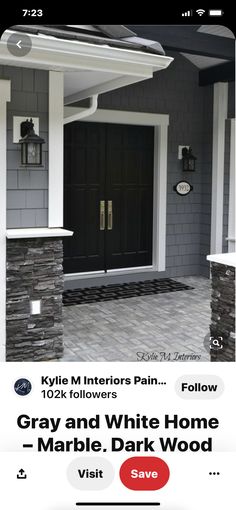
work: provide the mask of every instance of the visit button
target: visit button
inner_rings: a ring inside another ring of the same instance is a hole
[[[128,489],[135,490],[145,491],[150,490],[158,490],[165,486],[169,479],[170,474],[168,466],[163,460],[157,457],[145,457],[132,457],[128,459],[121,465],[120,472],[120,478],[122,482]]]

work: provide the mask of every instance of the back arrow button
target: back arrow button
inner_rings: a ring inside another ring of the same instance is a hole
[[[23,57],[29,53],[32,47],[32,43],[31,39],[28,35],[22,34],[16,32],[16,33],[11,34],[7,41],[7,47],[9,52],[13,55],[17,57]]]

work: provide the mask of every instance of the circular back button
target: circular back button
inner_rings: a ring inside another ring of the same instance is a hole
[[[124,462],[121,466],[120,471],[120,478],[123,484],[129,489],[138,491],[158,490],[165,486],[169,479],[170,474],[168,465],[161,459],[157,457],[131,457]]]
[[[7,43],[7,47],[9,52],[13,55],[19,57],[23,57],[29,53],[32,47],[32,43],[31,38],[27,35],[19,33],[14,33],[8,38]]]

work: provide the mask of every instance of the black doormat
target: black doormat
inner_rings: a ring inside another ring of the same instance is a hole
[[[63,302],[64,306],[69,306],[92,303],[123,299],[140,296],[164,293],[193,289],[193,287],[188,286],[180,282],[177,282],[171,279],[156,279],[152,280],[148,280],[144,281],[119,284],[109,284],[111,285],[75,289],[63,291]]]

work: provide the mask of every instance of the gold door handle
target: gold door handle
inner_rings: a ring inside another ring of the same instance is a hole
[[[108,210],[107,208],[108,217],[107,228],[108,230],[112,230],[113,228],[113,214],[112,201],[110,200],[108,200]]]
[[[102,200],[100,202],[100,231],[105,230],[105,202],[106,201]]]

